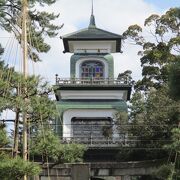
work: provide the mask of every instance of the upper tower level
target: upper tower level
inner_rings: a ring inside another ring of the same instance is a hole
[[[73,53],[112,53],[121,52],[121,44],[122,36],[117,34],[100,29],[96,27],[95,18],[94,14],[93,13],[93,7],[92,9],[92,14],[91,12],[90,22],[88,28],[82,29],[73,33],[69,34],[66,35],[61,37],[63,39],[64,49],[64,53],[68,52]]]
[[[86,28],[61,37],[63,41],[64,47],[64,53],[68,52],[73,54],[70,59],[70,78],[63,78],[56,76],[56,96],[57,100],[61,100],[64,98],[80,98],[89,99],[96,99],[98,98],[105,99],[108,97],[110,99],[118,98],[125,101],[130,98],[131,86],[130,86],[128,77],[114,78],[114,61],[113,57],[111,53],[121,52],[121,44],[122,36],[97,28],[93,11],[92,7],[92,12],[90,18],[89,26]],[[81,92],[77,97],[76,92],[80,93],[79,91],[87,93],[84,97]],[[121,97],[114,96],[114,92],[116,94],[121,94]],[[64,97],[64,92],[71,93]],[[105,93],[111,93],[109,94]]]

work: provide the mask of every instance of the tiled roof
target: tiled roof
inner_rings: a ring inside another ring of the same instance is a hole
[[[79,31],[77,31],[73,33],[66,35],[61,38],[65,39],[78,40],[80,39],[81,40],[85,39],[83,40],[91,39],[95,40],[96,39],[108,40],[109,38],[109,40],[114,39],[122,39],[122,36],[117,34],[106,31],[95,27],[88,27],[90,28],[86,28]]]
[[[92,13],[90,19],[89,27],[84,29],[82,29],[73,33],[65,35],[61,37],[63,40],[64,45],[65,49],[64,52],[69,52],[69,46],[68,41],[88,41],[105,40],[115,40],[116,42],[116,50],[117,52],[121,52],[121,41],[122,37],[121,35],[106,31],[107,30],[100,29],[96,27],[95,18],[92,10]]]

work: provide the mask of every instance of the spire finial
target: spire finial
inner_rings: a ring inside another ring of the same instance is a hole
[[[92,7],[90,21],[89,28],[95,28],[96,26],[95,22],[94,9],[94,4],[93,0],[92,1]]]
[[[94,13],[94,5],[93,0],[92,1],[92,10],[91,15],[95,14]]]

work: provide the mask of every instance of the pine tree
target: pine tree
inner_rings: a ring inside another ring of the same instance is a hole
[[[136,45],[140,46],[142,50],[137,53],[142,57],[140,58],[142,69],[142,79],[136,82],[135,81],[134,92],[130,102],[130,117],[129,122],[130,128],[125,129],[129,132],[129,137],[136,140],[135,146],[142,150],[130,150],[129,155],[132,159],[136,156],[135,160],[169,157],[171,151],[171,160],[167,166],[163,165],[158,172],[157,176],[162,179],[171,179],[179,178],[179,141],[179,122],[180,112],[179,89],[178,76],[179,78],[180,42],[180,8],[170,8],[166,13],[160,16],[155,14],[152,15],[145,20],[144,27],[142,27],[135,25],[130,26],[123,34],[125,39],[131,39]],[[144,29],[147,31],[149,27],[149,34],[145,34]],[[148,38],[150,34],[152,37]],[[159,150],[155,148],[160,148]]]
[[[28,30],[29,54],[30,58],[34,61],[38,61],[40,60],[38,54],[38,53],[43,52],[48,52],[51,46],[44,41],[44,37],[48,36],[49,37],[54,37],[58,34],[58,30],[63,26],[58,26],[53,24],[53,21],[59,17],[59,14],[55,15],[54,13],[50,13],[45,11],[41,11],[35,8],[38,6],[38,5],[42,7],[46,5],[50,5],[54,4],[57,0],[28,0],[29,4],[28,19]],[[21,0],[1,0],[0,3],[0,27],[6,31],[11,33],[11,32],[15,34],[15,36],[20,43],[21,41],[21,34],[22,20],[21,9],[22,7]]]
[[[30,162],[26,162],[21,158],[20,157],[12,158],[10,148],[7,147],[11,147],[9,137],[8,139],[4,124],[0,123],[0,179],[3,180],[20,180],[26,174],[30,176],[37,175],[39,174],[41,169],[40,168],[37,164]]]
[[[160,88],[165,82],[166,84],[168,80],[168,76],[169,68],[170,64],[179,61],[180,55],[179,57],[180,49],[179,47],[180,43],[180,8],[170,8],[165,14],[161,16],[154,14],[147,18],[144,23],[144,28],[149,28],[149,32],[148,37],[150,35],[153,37],[149,38],[144,37],[143,34],[144,33],[143,28],[137,25],[132,25],[123,33],[125,40],[126,38],[130,39],[142,48],[142,50],[137,53],[142,57],[140,58],[142,69],[142,73],[143,79],[137,82],[135,87],[143,90],[148,89],[152,87],[156,88]]]

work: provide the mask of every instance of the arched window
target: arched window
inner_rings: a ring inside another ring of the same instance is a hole
[[[82,63],[81,68],[81,77],[84,78],[103,78],[104,76],[104,66],[102,62],[96,61],[86,61]]]
[[[96,138],[100,138],[107,137],[112,135],[112,118],[108,117],[73,117],[71,120],[72,134],[74,138],[78,137],[78,138],[82,137],[82,139],[84,138],[91,137]]]

